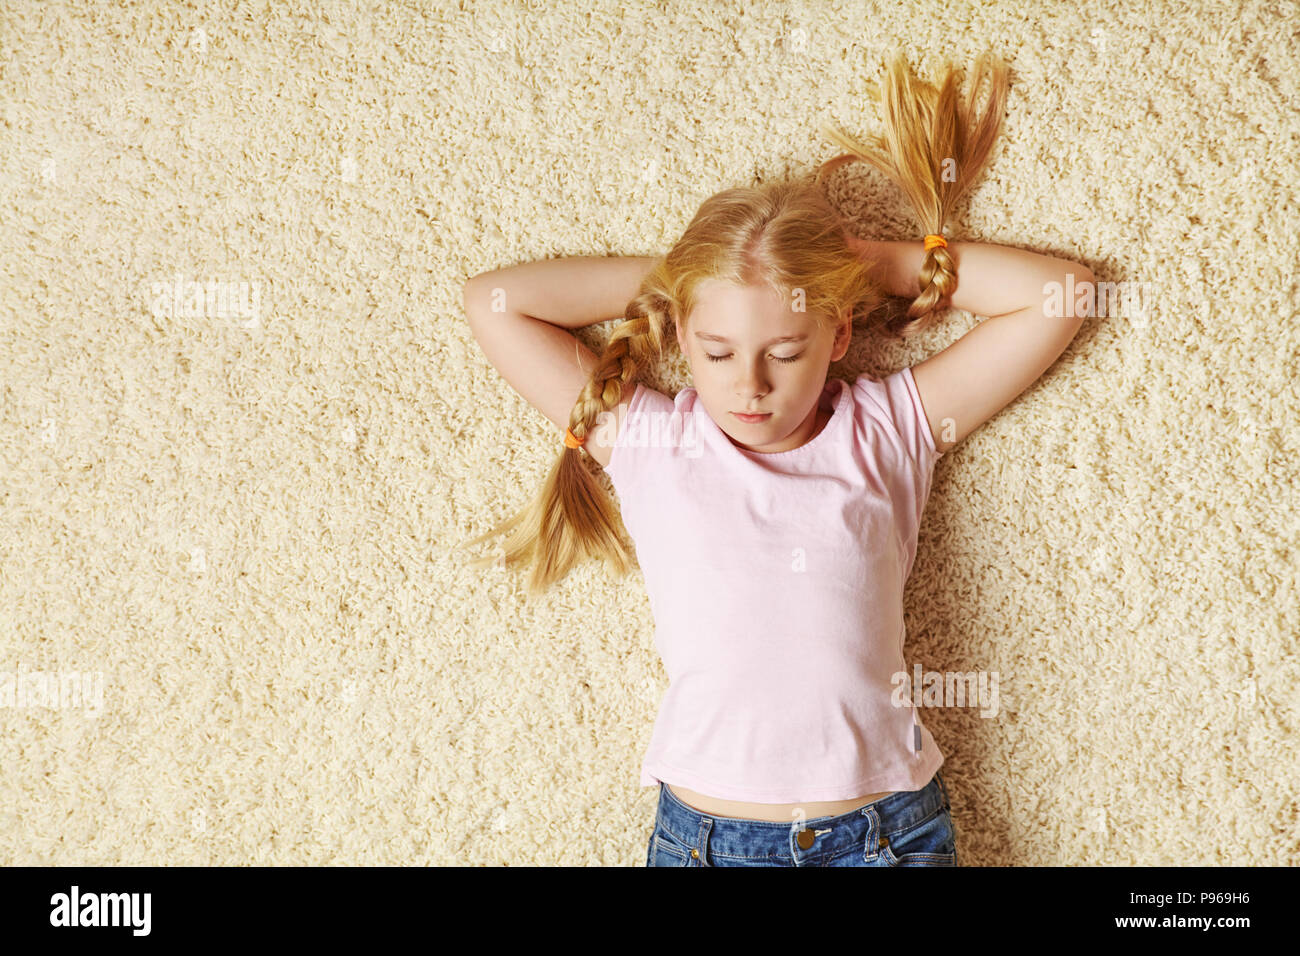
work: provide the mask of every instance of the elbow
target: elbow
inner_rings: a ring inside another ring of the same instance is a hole
[[[1096,281],[1092,270],[1078,262],[1062,262],[1056,271],[1044,279],[1041,289],[1043,314],[1074,325],[1075,332],[1087,317],[1095,315],[1096,293]]]
[[[461,300],[463,309],[468,320],[472,321],[477,311],[481,306],[481,280],[483,273],[469,278],[463,283]]]

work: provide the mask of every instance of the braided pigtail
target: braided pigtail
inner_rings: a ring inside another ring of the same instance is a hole
[[[840,165],[857,160],[864,161],[887,176],[903,191],[926,235],[942,235],[950,213],[984,168],[1000,128],[1008,89],[1008,65],[984,53],[976,60],[974,81],[963,104],[958,93],[960,70],[946,63],[938,86],[918,80],[900,53],[889,64],[883,97],[877,87],[873,97],[883,109],[884,133],[861,142],[828,125],[822,127],[825,134],[847,152],[824,163],[817,171],[819,179]],[[904,322],[888,329],[905,338],[932,325],[937,310],[948,305],[958,283],[955,263],[944,245],[930,240],[918,277],[919,293],[907,309]],[[976,108],[976,93],[987,76],[992,81],[988,105],[981,114]]]
[[[630,556],[623,545],[609,496],[594,478],[586,453],[565,443],[536,497],[513,517],[461,546],[469,547],[500,534],[509,535],[500,554],[467,562],[470,567],[480,568],[495,563],[503,567],[533,562],[528,588],[530,595],[541,593],[586,557],[600,557],[612,563],[621,575],[628,573]],[[671,312],[667,298],[652,289],[663,260],[625,310],[625,318],[612,332],[570,414],[569,430],[581,443],[596,439],[599,424],[634,390],[641,370],[661,353]]]

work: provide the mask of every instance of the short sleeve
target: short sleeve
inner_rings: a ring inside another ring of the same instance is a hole
[[[880,380],[861,375],[855,384],[863,397],[863,414],[893,438],[888,444],[898,450],[893,455],[882,451],[879,459],[890,472],[886,482],[890,490],[903,560],[904,579],[910,574],[916,551],[916,543],[922,515],[929,496],[935,463],[944,454],[938,451],[910,368],[905,368]]]
[[[922,473],[929,473],[936,461],[945,454],[938,450],[910,367],[899,370],[881,380],[875,380],[863,374],[855,384],[865,392],[877,411],[876,417],[883,418],[897,435],[904,450]]]
[[[938,450],[911,368],[907,366],[885,381],[896,392],[905,391],[906,395],[900,395],[895,405],[906,408],[906,412],[898,415],[899,428],[910,451],[918,464],[928,469],[945,453]],[[901,384],[890,383],[889,379],[898,379]]]

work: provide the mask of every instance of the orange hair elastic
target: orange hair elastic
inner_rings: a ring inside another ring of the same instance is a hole
[[[924,249],[927,252],[937,247],[942,247],[946,248],[948,244],[946,240],[942,235],[936,234],[929,234],[924,237]]]
[[[570,448],[579,448],[585,443],[585,439],[580,440],[576,438],[567,426],[565,430],[564,444]]]

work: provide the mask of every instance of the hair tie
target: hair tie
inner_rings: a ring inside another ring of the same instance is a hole
[[[942,247],[946,248],[948,244],[946,240],[942,235],[936,234],[929,234],[924,237],[924,248],[927,253],[934,248],[938,247]]]
[[[572,448],[580,448],[585,442],[585,438],[581,440],[577,439],[568,427],[566,427],[564,441],[565,446]]]

